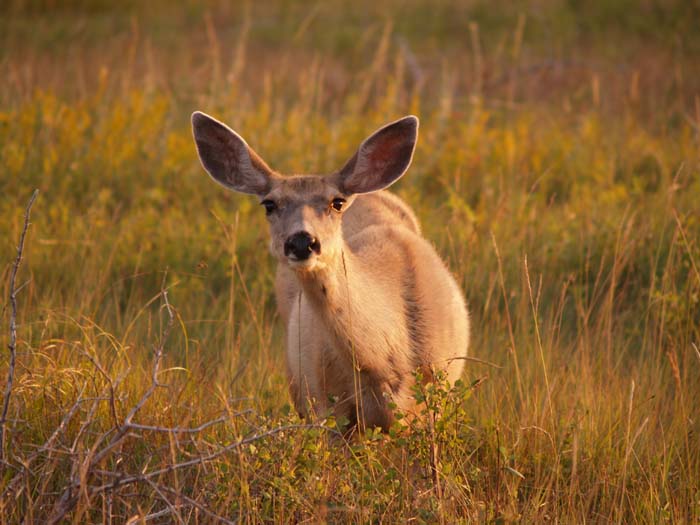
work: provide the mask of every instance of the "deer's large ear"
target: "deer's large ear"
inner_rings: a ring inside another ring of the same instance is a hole
[[[247,144],[240,136],[224,124],[201,112],[197,111],[193,113],[191,118],[194,138],[202,165],[214,180],[225,187],[243,193],[261,195],[268,193],[271,187],[272,171],[266,164]]]
[[[416,143],[419,122],[416,116],[407,116],[381,128],[363,142],[356,153],[337,174],[339,187],[342,192],[349,194],[356,194],[367,193],[380,190],[389,186],[404,174],[411,162]]]

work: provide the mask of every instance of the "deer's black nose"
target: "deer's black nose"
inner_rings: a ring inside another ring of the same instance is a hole
[[[305,260],[309,258],[312,252],[320,253],[320,244],[318,240],[305,231],[301,231],[292,235],[285,241],[284,248],[285,257],[291,254],[298,260]]]

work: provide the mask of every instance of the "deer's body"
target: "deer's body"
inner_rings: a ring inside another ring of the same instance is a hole
[[[411,116],[383,128],[365,141],[356,154],[340,172],[329,176],[299,176],[283,177],[271,171],[234,132],[209,117],[196,113],[193,117],[195,136],[204,167],[217,181],[230,188],[258,195],[269,212],[272,239],[271,250],[280,260],[276,281],[277,306],[287,329],[287,367],[294,404],[303,416],[313,411],[320,415],[329,411],[362,427],[378,426],[386,430],[392,422],[391,402],[410,414],[415,402],[411,390],[416,369],[428,381],[435,370],[444,370],[452,383],[461,373],[469,339],[469,319],[460,289],[431,244],[421,236],[419,223],[411,209],[395,195],[381,190],[402,175],[411,159],[418,121]]]

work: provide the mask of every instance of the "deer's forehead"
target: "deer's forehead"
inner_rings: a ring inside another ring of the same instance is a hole
[[[292,176],[276,181],[273,187],[269,193],[268,198],[293,202],[309,202],[321,200],[325,201],[332,197],[337,193],[337,189],[322,176]]]

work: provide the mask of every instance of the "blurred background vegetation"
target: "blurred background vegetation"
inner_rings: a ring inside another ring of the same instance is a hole
[[[394,189],[418,211],[426,236],[436,244],[465,291],[474,321],[473,355],[502,368],[468,363],[464,381],[479,385],[465,402],[465,421],[445,438],[442,472],[451,495],[425,500],[397,494],[393,479],[351,464],[333,448],[323,454],[271,440],[268,460],[255,452],[217,462],[219,485],[198,485],[192,473],[192,490],[218,512],[250,522],[278,519],[283,507],[297,520],[514,520],[693,522],[700,519],[700,351],[700,59],[700,3],[692,0],[389,1],[305,2],[10,0],[0,4],[0,240],[4,298],[24,208],[33,188],[40,188],[21,272],[18,371],[11,407],[12,423],[5,449],[21,457],[55,428],[92,366],[83,355],[99,356],[111,374],[129,371],[120,403],[125,408],[148,383],[153,342],[161,331],[160,289],[166,284],[179,321],[166,350],[169,385],[146,416],[160,422],[206,418],[240,397],[272,426],[290,417],[284,374],[282,330],[276,319],[272,286],[274,264],[267,252],[265,218],[252,199],[228,193],[212,183],[198,164],[189,129],[189,114],[198,108],[232,125],[274,168],[282,172],[330,172],[342,165],[365,136],[383,123],[411,112],[421,117],[421,133],[413,167]],[[50,504],[56,496],[38,489],[36,475],[11,517]],[[122,468],[139,470],[163,443],[134,445]],[[163,504],[155,494],[120,503],[120,517]],[[57,487],[70,476],[71,462],[55,460],[49,474]],[[386,466],[387,458],[372,441],[356,454]],[[400,470],[402,486],[413,486],[409,467]],[[104,518],[94,501],[78,508]],[[318,477],[333,489],[317,489]]]

